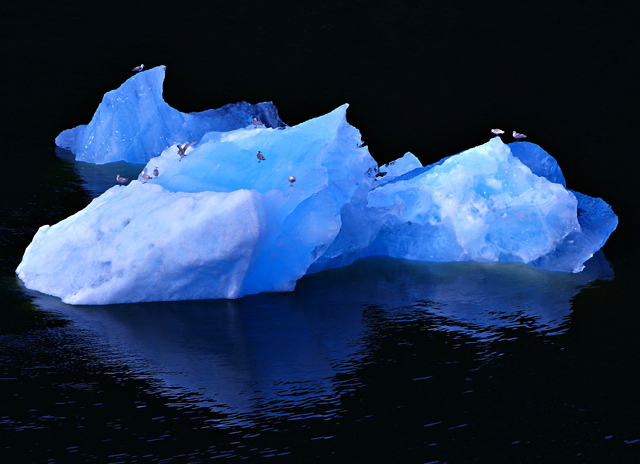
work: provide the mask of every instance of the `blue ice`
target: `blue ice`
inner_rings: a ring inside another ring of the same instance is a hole
[[[617,217],[605,201],[568,190],[557,162],[536,144],[521,142],[505,145],[498,136],[483,144],[423,168],[413,153],[380,167],[363,144],[359,131],[346,121],[347,105],[290,128],[281,123],[272,104],[231,106],[223,117],[218,109],[215,117],[178,113],[161,100],[163,66],[135,75],[115,91],[107,93],[90,125],[63,132],[56,141],[80,142],[75,156],[105,163],[116,153],[130,162],[147,162],[142,172],[154,178],[144,181],[141,175],[126,186],[111,187],[81,211],[53,226],[40,227],[16,271],[27,287],[54,296],[72,304],[99,304],[239,297],[264,292],[292,291],[301,276],[350,264],[365,256],[386,256],[422,261],[518,262],[553,271],[579,272],[617,226]],[[141,112],[168,116],[161,122],[142,122]],[[195,140],[181,158],[178,147]],[[251,124],[258,117],[265,125]]]

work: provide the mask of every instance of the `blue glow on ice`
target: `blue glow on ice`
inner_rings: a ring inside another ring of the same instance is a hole
[[[230,104],[218,109],[194,113],[183,113],[171,107],[163,100],[162,92],[166,66],[160,66],[135,74],[117,89],[106,93],[90,123],[66,130],[59,134],[55,141],[58,146],[72,151],[76,156],[76,160],[100,164],[122,161],[144,164],[152,157],[157,155],[166,147],[177,143],[198,140],[206,133],[212,131],[228,131],[251,125],[252,119],[256,117],[269,127],[285,127],[273,103],[267,102],[251,105],[245,102]]]
[[[144,183],[141,176],[126,186],[113,186],[82,211],[53,226],[42,226],[27,249],[17,272],[27,287],[57,297],[70,304],[94,304],[240,297],[251,293],[292,291],[298,279],[307,274],[347,265],[365,256],[386,256],[424,261],[520,262],[554,271],[579,272],[617,226],[617,218],[607,203],[567,189],[557,162],[537,145],[525,142],[505,145],[498,136],[484,144],[425,167],[410,153],[380,168],[363,145],[359,131],[346,121],[347,105],[293,127],[277,128],[251,125],[252,111],[234,106],[225,118],[218,114],[214,131],[210,120],[177,112],[160,100],[164,67],[140,73],[106,96],[89,126],[73,129],[77,136],[60,135],[57,141],[87,138],[107,140],[117,121],[120,130],[133,134],[141,121],[140,112],[169,115],[160,129],[148,127],[135,137],[134,148],[118,143],[92,145],[96,153],[125,154],[129,162],[154,152],[143,170],[150,175],[157,167],[160,175]],[[181,160],[176,145],[197,140]],[[288,180],[290,175],[298,179],[293,187]],[[122,108],[106,104],[115,100]],[[258,151],[266,158],[259,162]]]

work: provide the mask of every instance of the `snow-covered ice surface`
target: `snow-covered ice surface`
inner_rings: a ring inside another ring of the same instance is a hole
[[[194,140],[189,133],[151,158],[143,170],[150,176],[157,167],[160,175],[144,183],[141,175],[127,186],[113,186],[82,211],[51,227],[40,227],[16,272],[28,288],[59,297],[68,304],[93,304],[221,298],[236,298],[252,293],[290,291],[303,275],[350,264],[362,257],[379,255],[426,261],[520,262],[555,271],[579,272],[617,226],[617,218],[607,203],[566,189],[564,178],[555,160],[535,144],[522,142],[506,145],[498,138],[424,168],[411,152],[392,163],[379,167],[362,143],[359,131],[346,121],[346,104],[328,114],[289,128],[254,127],[249,118],[241,128],[208,131],[180,157],[177,146]],[[124,84],[113,96],[130,95]],[[99,125],[90,130],[105,134],[108,129]],[[116,114],[108,120],[121,120]]]

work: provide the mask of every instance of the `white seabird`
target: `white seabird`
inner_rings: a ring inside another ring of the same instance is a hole
[[[129,178],[126,178],[122,177],[118,174],[117,173],[116,178],[117,182],[121,184],[122,184],[129,180]]]
[[[143,183],[145,183],[149,180],[154,178],[150,176],[143,171],[141,174],[142,178],[144,179]]]
[[[139,72],[143,70],[144,68],[144,64],[140,64],[142,65],[137,66],[132,69],[133,72]]]
[[[252,123],[255,126],[264,126],[264,124],[255,117],[254,116]]]
[[[293,187],[293,185],[296,181],[296,178],[293,176],[289,176],[290,187]]]
[[[519,133],[515,131],[513,131],[513,138],[517,140],[515,141],[520,141],[520,139],[523,139],[527,137],[525,134]]]
[[[491,132],[495,135],[500,135],[504,134],[504,131],[500,129],[496,128],[494,129],[492,129]]]

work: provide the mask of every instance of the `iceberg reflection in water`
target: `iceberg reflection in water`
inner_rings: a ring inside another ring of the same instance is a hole
[[[110,188],[118,184],[116,181],[116,174],[132,179],[136,179],[145,166],[142,164],[137,164],[121,161],[100,165],[76,160],[73,153],[65,149],[59,147],[55,147],[55,152],[58,157],[65,161],[77,171],[82,181],[83,186],[88,192],[92,199],[98,197]]]
[[[294,292],[256,295],[236,300],[215,300],[93,306],[68,306],[53,297],[26,290],[44,310],[56,312],[73,321],[82,338],[88,330],[96,336],[96,344],[110,359],[127,366],[132,374],[149,380],[160,392],[173,398],[173,403],[207,407],[222,414],[221,425],[249,423],[262,417],[304,417],[334,414],[340,395],[360,385],[354,375],[376,348],[370,343],[389,325],[419,325],[422,330],[455,332],[466,341],[486,343],[513,338],[515,329],[537,332],[541,337],[557,334],[568,329],[573,297],[595,280],[612,280],[613,270],[600,251],[579,274],[543,271],[523,264],[427,263],[384,258],[366,258],[351,266],[304,277]]]

